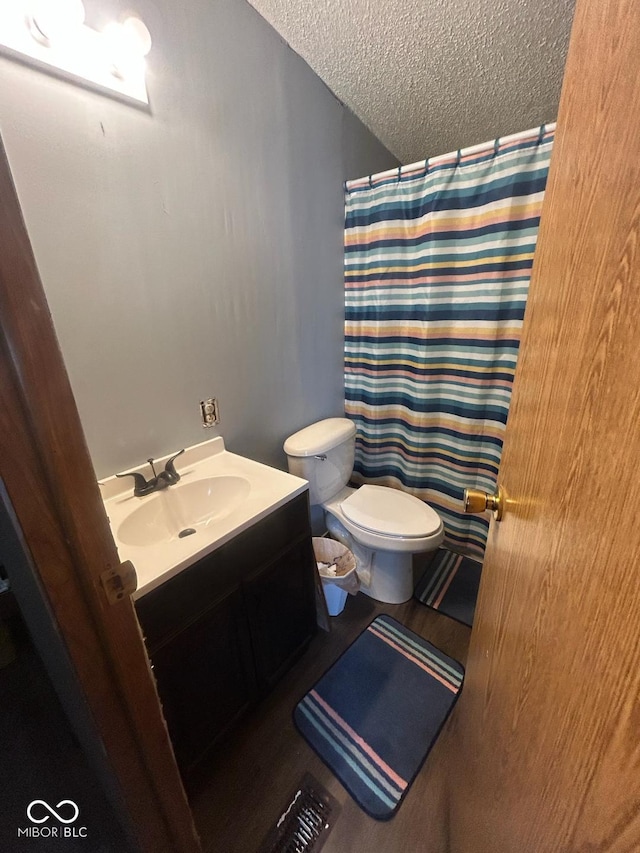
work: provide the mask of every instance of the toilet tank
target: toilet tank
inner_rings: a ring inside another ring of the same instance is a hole
[[[345,418],[329,418],[313,424],[293,434],[284,442],[284,450],[287,455],[289,472],[308,480],[310,488],[310,501],[311,505],[322,504],[333,498],[348,482],[353,468],[355,450],[355,437],[356,429],[353,422]]]

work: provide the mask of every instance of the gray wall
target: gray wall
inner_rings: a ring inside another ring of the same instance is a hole
[[[138,0],[135,6],[153,33],[148,79],[151,115],[0,58],[0,127],[98,477],[104,476],[218,434],[199,426],[198,403],[203,397],[218,396],[222,419],[219,429],[230,449],[283,467],[282,440],[291,432],[319,418],[343,412],[342,180],[397,165],[397,161],[332,95],[311,70],[244,0]],[[99,13],[123,11],[126,3],[87,2],[88,24],[100,25]]]

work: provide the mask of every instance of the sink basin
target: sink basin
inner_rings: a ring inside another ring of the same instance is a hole
[[[161,491],[142,497],[134,496],[131,481],[112,476],[100,481],[104,503],[121,561],[130,560],[136,568],[138,587],[132,598],[141,597],[224,544],[305,490],[308,485],[306,481],[275,468],[227,451],[221,436],[187,448],[179,458],[178,472],[181,477],[179,482]],[[150,469],[144,465],[135,470],[147,477]],[[160,467],[170,459],[168,455],[155,462]]]
[[[240,476],[226,475],[211,477],[173,486],[143,499],[143,503],[131,512],[117,528],[117,539],[126,545],[145,546],[167,543],[191,535],[196,536],[210,525],[231,514],[249,495],[251,488],[249,480]]]

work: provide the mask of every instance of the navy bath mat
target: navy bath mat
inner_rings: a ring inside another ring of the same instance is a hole
[[[294,719],[297,728],[364,811],[377,820],[387,820],[393,816],[421,767],[454,705],[462,686],[464,667],[389,616],[380,615],[370,624],[295,708]]]
[[[464,624],[472,627],[481,574],[482,563],[442,548],[437,553],[423,574],[414,591],[414,596],[419,602]]]

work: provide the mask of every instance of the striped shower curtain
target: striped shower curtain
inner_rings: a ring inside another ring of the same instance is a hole
[[[345,338],[345,410],[357,427],[354,481],[376,483],[401,488],[428,502],[444,518],[446,543],[454,550],[482,557],[488,530],[488,517],[463,514],[463,490],[468,487],[491,491],[495,489],[553,136],[542,128],[518,143],[494,143],[479,153],[438,158],[405,175],[358,180],[346,183],[345,260],[346,315]]]

